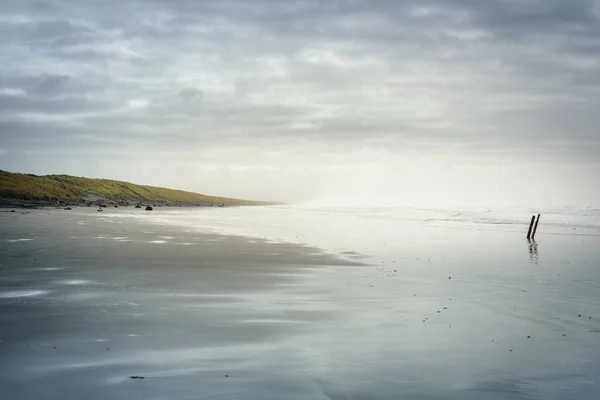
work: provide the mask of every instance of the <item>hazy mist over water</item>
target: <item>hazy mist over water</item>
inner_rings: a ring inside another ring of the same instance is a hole
[[[305,244],[331,251],[336,254],[348,250],[361,252],[365,255],[377,258],[387,245],[404,241],[412,235],[411,228],[420,233],[428,232],[438,238],[462,231],[478,231],[494,233],[504,233],[516,239],[524,239],[532,213],[542,213],[538,234],[550,238],[558,236],[586,237],[592,240],[600,239],[600,208],[562,208],[528,209],[523,207],[485,208],[455,208],[356,207],[276,206],[272,207],[228,208],[213,214],[210,210],[178,209],[166,209],[151,215],[123,210],[99,218],[115,223],[130,221],[146,222],[229,235],[236,235],[270,240],[278,242]]]

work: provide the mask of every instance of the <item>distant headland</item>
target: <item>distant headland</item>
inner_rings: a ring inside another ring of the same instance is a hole
[[[88,178],[65,175],[48,175],[40,176],[29,174],[12,173],[0,170],[0,207],[36,207],[59,206],[134,206],[138,205],[183,206],[230,206],[273,205],[274,203],[244,200],[224,197],[213,196],[178,190],[142,185],[121,181]]]

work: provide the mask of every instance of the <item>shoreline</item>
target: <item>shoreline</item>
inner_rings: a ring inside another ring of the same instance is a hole
[[[182,202],[160,201],[134,200],[112,200],[106,199],[65,201],[65,200],[54,201],[40,200],[29,200],[10,198],[0,198],[0,209],[14,208],[15,209],[63,209],[71,207],[76,207],[87,208],[91,207],[106,208],[132,207],[137,208],[145,208],[146,206],[157,207],[176,207],[183,208],[188,207],[192,208],[209,207],[230,207],[255,206],[274,205],[270,203],[260,204],[233,204],[214,202]]]
[[[270,263],[274,256],[280,262],[292,254],[293,265],[366,265],[331,253],[319,247],[290,242],[274,242],[256,237],[191,229],[181,226],[160,224],[155,222],[130,220],[117,223],[107,223],[104,219],[85,207],[79,209],[83,212],[60,213],[61,207],[36,208],[47,212],[40,213],[21,213],[6,211],[2,218],[16,218],[17,224],[10,224],[7,219],[2,221],[7,229],[0,229],[0,243],[9,239],[35,238],[36,243],[41,240],[48,246],[62,246],[70,249],[71,254],[80,254],[84,258],[91,255],[95,258],[96,254],[78,250],[77,246],[84,240],[89,247],[99,246],[107,250],[103,257],[117,258],[120,250],[115,253],[116,249],[126,245],[139,250],[148,244],[163,245],[155,248],[165,254],[160,256],[165,260],[173,260],[182,257],[189,262],[188,256],[195,260],[202,259],[207,249],[211,255],[227,258],[229,263]],[[170,254],[175,247],[177,252]],[[283,265],[290,264],[284,261]],[[140,212],[144,213],[143,207]]]

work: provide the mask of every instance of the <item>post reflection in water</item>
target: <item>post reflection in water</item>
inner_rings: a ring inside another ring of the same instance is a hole
[[[536,239],[528,239],[529,248],[530,260],[533,263],[538,264],[539,260],[538,250],[538,246],[535,240]]]

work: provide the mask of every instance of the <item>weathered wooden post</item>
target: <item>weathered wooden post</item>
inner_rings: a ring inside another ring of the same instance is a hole
[[[531,238],[534,239],[537,231],[538,225],[540,218],[540,214],[538,214],[537,217],[533,230]]]
[[[535,219],[535,215],[533,215],[531,219],[527,236],[527,239],[530,239],[531,237],[532,231],[536,217]]]

